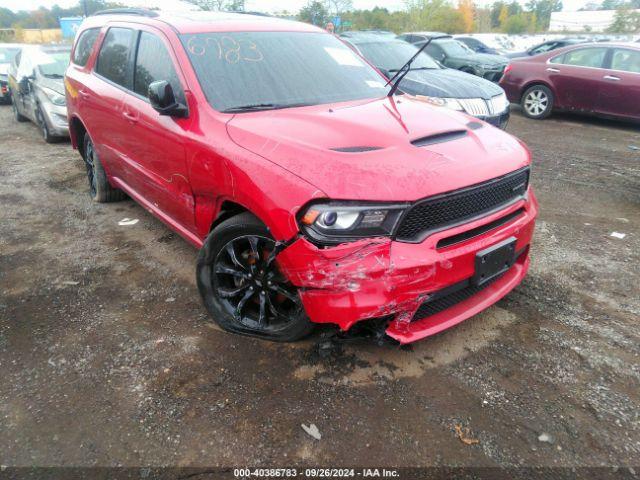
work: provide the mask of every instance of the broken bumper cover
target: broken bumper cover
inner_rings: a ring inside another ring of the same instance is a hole
[[[538,204],[531,190],[529,197],[495,213],[457,227],[435,233],[418,244],[394,241],[388,238],[365,239],[328,248],[318,248],[304,238],[299,238],[278,255],[280,269],[299,290],[303,305],[311,321],[318,323],[335,323],[343,330],[351,328],[356,322],[391,315],[393,319],[386,328],[386,334],[402,343],[409,343],[439,332],[465,320],[492,305],[522,281],[529,266],[528,249],[533,233]],[[441,311],[420,319],[414,316],[419,307],[442,290],[464,282],[474,276],[476,252],[515,236],[518,257],[510,269],[485,288]],[[441,248],[437,248],[438,242],[489,224],[518,211],[522,212],[509,222],[469,239]]]

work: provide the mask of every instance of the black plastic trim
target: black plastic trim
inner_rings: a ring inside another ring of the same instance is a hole
[[[468,135],[468,130],[453,130],[423,137],[411,141],[411,144],[417,147],[422,147],[435,144],[448,142],[462,138]]]
[[[435,248],[440,249],[460,243],[476,237],[505,224],[525,213],[524,207],[522,207],[512,212],[489,223],[461,233],[448,237],[446,237],[438,241]]]

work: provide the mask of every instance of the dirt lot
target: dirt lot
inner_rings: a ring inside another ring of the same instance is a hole
[[[521,286],[494,307],[451,330],[406,349],[357,344],[340,346],[325,357],[318,354],[319,334],[297,344],[275,344],[225,333],[211,324],[197,294],[194,277],[196,251],[133,201],[100,205],[89,202],[83,164],[68,143],[45,145],[34,125],[14,123],[8,107],[0,107],[0,432],[0,465],[174,465],[221,466],[352,465],[423,466],[427,465],[636,466],[640,465],[640,154],[640,130],[623,124],[565,116],[535,123],[515,113],[508,130],[526,141],[534,153],[533,180],[541,205],[529,276]],[[301,429],[301,424],[316,423],[323,437],[316,441]],[[479,442],[468,446],[458,438],[456,424]],[[123,218],[140,219],[134,226],[118,226]],[[627,234],[622,240],[609,236],[613,231]]]

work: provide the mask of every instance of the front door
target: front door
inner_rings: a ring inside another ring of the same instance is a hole
[[[556,95],[555,103],[558,107],[573,110],[589,112],[595,109],[599,90],[605,70],[603,68],[608,48],[600,47],[589,47],[572,50],[564,54],[561,60],[557,63],[548,63],[549,80],[553,83]]]
[[[597,109],[599,113],[640,119],[640,50],[624,48],[614,48],[611,55],[610,68],[604,71],[602,77],[602,84],[599,92]]]
[[[194,199],[191,191],[186,161],[185,147],[186,131],[191,119],[160,115],[151,105],[147,97],[149,84],[155,81],[165,80],[171,84],[177,101],[186,105],[184,82],[178,75],[173,51],[160,32],[140,30],[138,40],[134,68],[133,89],[125,94],[122,107],[123,120],[129,124],[129,132],[125,140],[125,149],[131,173],[127,180],[132,188],[156,209],[158,214],[169,217],[169,222],[175,222],[192,231],[194,230]]]

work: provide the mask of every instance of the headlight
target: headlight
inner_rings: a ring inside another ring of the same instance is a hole
[[[455,110],[462,111],[464,110],[461,104],[456,99],[452,98],[446,98],[423,96],[417,97],[433,105],[445,107]]]
[[[351,203],[335,202],[313,204],[301,211],[299,222],[304,232],[314,240],[320,243],[331,244],[339,243],[360,238],[387,236],[391,236],[406,206],[402,204],[359,205]]]
[[[67,103],[66,102],[65,96],[61,95],[53,90],[45,87],[40,87],[42,88],[42,90],[49,99],[54,105],[63,106]]]
[[[459,111],[464,111],[464,109],[458,100],[451,98],[444,98],[445,106],[448,108]]]

